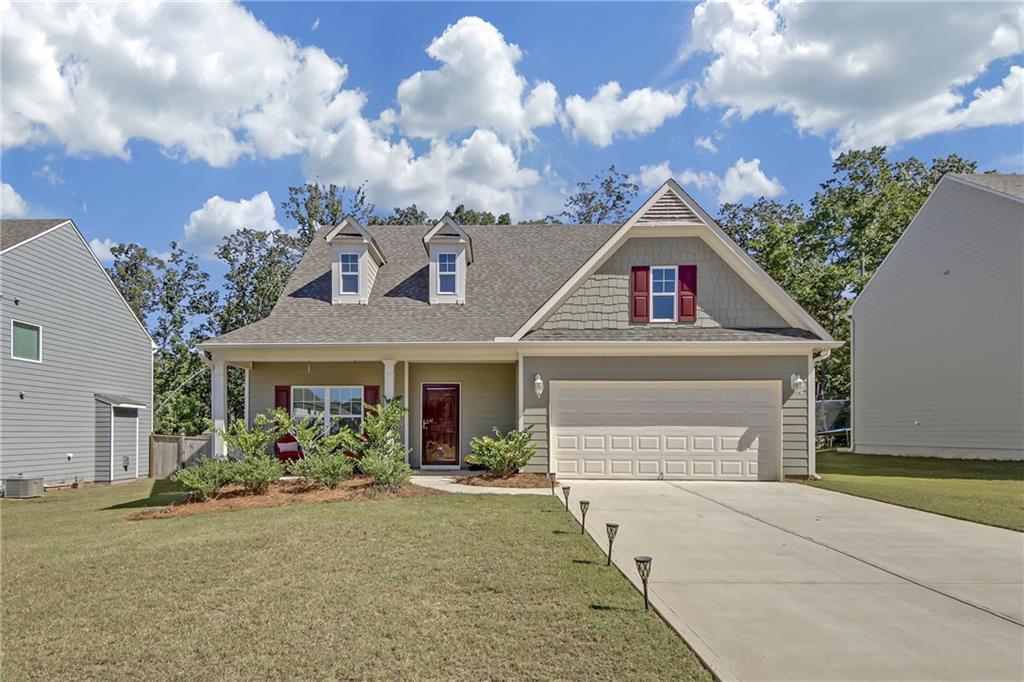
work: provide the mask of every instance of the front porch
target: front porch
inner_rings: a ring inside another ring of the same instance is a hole
[[[338,416],[357,429],[362,419],[362,401],[373,403],[381,399],[400,398],[409,411],[402,426],[403,443],[410,449],[409,463],[415,470],[452,472],[463,468],[473,437],[490,434],[495,426],[503,430],[515,428],[518,422],[516,378],[516,360],[465,362],[437,361],[416,361],[400,359],[339,361],[325,359],[304,361],[283,360],[253,361],[219,359],[215,357],[212,364],[211,398],[213,423],[222,429],[227,421],[227,366],[239,367],[245,372],[244,395],[244,418],[249,425],[257,415],[280,406],[296,416],[322,414],[327,422]],[[218,438],[213,451],[224,454],[224,444]]]

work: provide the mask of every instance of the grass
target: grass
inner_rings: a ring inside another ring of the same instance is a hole
[[[438,495],[402,499],[313,504],[134,522],[123,520],[133,511],[169,503],[179,492],[167,483],[145,482],[51,493],[36,501],[0,501],[2,587],[0,617],[4,633],[0,675],[4,679],[131,679],[135,680],[288,678],[295,679],[712,679],[687,646],[652,612],[644,612],[641,597],[614,568],[605,568],[600,550],[580,536],[578,527],[554,497],[538,496]]]
[[[817,454],[817,471],[822,477],[822,481],[807,481],[808,485],[869,498],[976,522],[1024,531],[1024,462],[940,459],[936,458],[879,456],[823,451]]]

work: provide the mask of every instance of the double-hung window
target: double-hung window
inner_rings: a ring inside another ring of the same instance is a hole
[[[11,335],[11,357],[15,359],[26,360],[34,362],[41,362],[41,326],[12,320]]]
[[[674,322],[676,318],[677,280],[677,267],[662,267],[652,266],[651,271],[651,313],[650,318],[652,322]]]
[[[339,258],[340,278],[340,293],[345,294],[359,294],[359,255],[355,253],[342,253]]]
[[[322,420],[325,432],[336,433],[344,424],[359,433],[362,429],[364,395],[362,386],[292,386],[291,415],[299,420],[314,417]]]
[[[457,271],[457,254],[453,253],[438,253],[438,293],[443,294],[457,294],[457,289],[456,275]]]

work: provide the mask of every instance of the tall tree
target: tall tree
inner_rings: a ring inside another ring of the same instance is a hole
[[[149,253],[146,248],[134,243],[116,245],[111,248],[113,263],[105,269],[139,320],[145,325],[148,317],[156,309],[158,296],[158,285],[164,263],[161,259]]]
[[[420,210],[415,203],[403,208],[396,206],[391,214],[382,218],[375,215],[370,218],[369,224],[390,225],[405,225],[407,226],[431,224],[433,222],[425,211]]]
[[[224,302],[216,314],[217,331],[221,334],[229,332],[267,317],[281,294],[301,255],[293,247],[288,235],[274,231],[261,231],[244,228],[224,238],[215,255],[228,267],[223,286]]]
[[[510,213],[505,213],[497,216],[489,211],[479,211],[471,209],[467,209],[464,204],[459,204],[451,214],[452,218],[461,225],[507,225],[511,224]]]
[[[571,223],[592,224],[610,222],[623,222],[630,215],[632,204],[638,193],[638,186],[626,175],[619,172],[613,164],[607,170],[596,174],[591,179],[579,182],[574,193],[566,200],[564,209],[558,216]],[[552,222],[558,222],[550,217]]]
[[[314,182],[288,188],[289,198],[281,203],[286,215],[297,223],[297,232],[294,240],[297,248],[302,252],[309,245],[315,232],[321,227],[337,225],[346,215],[352,215],[364,225],[369,223],[375,211],[375,206],[368,200],[364,184],[352,190],[346,187],[340,187],[334,184],[324,185],[318,182]]]

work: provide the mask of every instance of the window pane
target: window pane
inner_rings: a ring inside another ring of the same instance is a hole
[[[674,319],[675,296],[652,296],[653,304],[652,317],[656,320],[670,320]]]
[[[674,268],[654,268],[652,272],[653,293],[674,293],[675,289],[675,282],[676,274]]]
[[[343,274],[341,277],[341,293],[358,293],[358,274]]]
[[[456,270],[456,254],[452,253],[439,254],[438,266],[439,264],[439,271],[445,273],[454,273]]]
[[[341,254],[340,260],[342,272],[350,273],[354,273],[358,272],[358,254]]]
[[[293,387],[292,414],[296,419],[303,419],[312,415],[322,418],[325,409],[324,394],[324,389],[312,387]]]
[[[449,293],[453,294],[456,293],[456,276],[453,274],[443,274],[439,276],[439,293]]]
[[[337,433],[345,424],[358,433],[361,429],[363,391],[361,387],[336,387],[330,389],[330,433]]]
[[[40,358],[40,327],[13,321],[12,352],[13,356],[17,358],[38,361]]]

